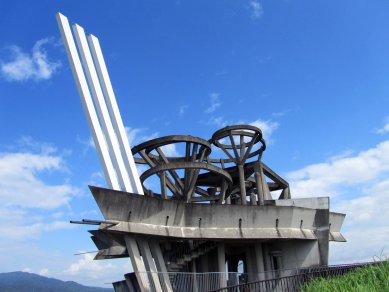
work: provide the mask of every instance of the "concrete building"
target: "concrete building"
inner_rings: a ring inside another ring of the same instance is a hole
[[[135,273],[131,280],[114,283],[118,291],[130,282],[129,287],[139,286],[141,291],[156,290],[174,291],[167,275],[165,279],[161,276],[166,272],[215,273],[237,273],[239,262],[247,276],[246,281],[254,281],[276,276],[278,270],[287,270],[328,264],[329,241],[345,241],[340,231],[345,215],[329,211],[329,197],[292,199],[288,183],[261,161],[262,154],[266,147],[260,129],[246,125],[239,125],[224,128],[215,133],[210,141],[190,136],[169,136],[148,141],[132,148],[136,162],[148,165],[149,169],[141,175],[142,185],[153,175],[157,177],[158,187],[153,189],[144,188],[145,196],[90,186],[91,191],[106,221],[101,223],[98,230],[92,231],[92,238],[99,250],[96,259],[130,257]],[[170,157],[163,153],[167,146],[181,144],[188,150],[184,156]],[[231,144],[223,144],[222,151],[213,151],[227,157],[217,159],[212,156],[211,145],[221,145],[216,141],[227,141]],[[227,287],[227,277],[219,277],[219,287]],[[155,272],[154,277],[144,277],[143,271]]]
[[[72,223],[97,225],[97,229],[89,231],[98,250],[95,260],[129,257],[135,273],[125,274],[124,280],[114,283],[115,291],[206,291],[246,281],[256,281],[282,275],[294,269],[328,265],[329,241],[346,241],[340,232],[345,215],[329,211],[329,197],[298,199],[292,199],[288,182],[261,161],[267,146],[259,128],[249,125],[235,125],[222,128],[206,139],[184,135],[167,136],[147,141],[130,149],[123,124],[98,40],[93,34],[86,37],[83,27],[73,24],[73,33],[66,17],[58,12],[57,20],[89,125],[109,188],[89,187],[104,217],[104,221],[83,219]],[[139,177],[136,164],[146,169]],[[170,149],[175,149],[178,154],[172,157]]]

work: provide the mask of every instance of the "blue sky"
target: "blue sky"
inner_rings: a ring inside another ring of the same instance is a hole
[[[218,128],[237,123],[250,123],[261,127],[269,145],[263,157],[264,161],[291,183],[292,197],[317,196],[331,196],[331,210],[348,213],[343,231],[348,243],[331,244],[331,263],[371,260],[375,254],[388,253],[389,227],[389,65],[389,1],[341,1],[233,0],[227,1],[77,1],[2,1],[0,5],[0,170],[0,266],[0,272],[20,270],[102,286],[107,282],[118,280],[131,268],[128,260],[91,261],[93,254],[73,255],[78,252],[95,250],[85,227],[67,224],[70,219],[101,218],[87,184],[106,186],[97,155],[91,143],[89,130],[55,20],[55,13],[59,11],[99,38],[124,122],[129,131],[132,146],[147,138],[173,134],[189,134],[208,139]]]

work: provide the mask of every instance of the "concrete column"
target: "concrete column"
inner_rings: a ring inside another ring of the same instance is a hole
[[[192,277],[193,284],[192,289],[193,292],[197,292],[198,290],[197,280],[196,273],[197,273],[196,268],[196,260],[194,259],[192,259],[191,264],[191,273],[193,273],[192,275],[193,279]]]
[[[241,203],[242,205],[246,205],[247,204],[246,197],[246,190],[244,174],[244,170],[243,165],[239,164],[238,167],[239,175],[240,189],[241,199]]]
[[[200,257],[200,268],[199,272],[204,273],[209,271],[208,266],[208,256],[209,255],[205,254]]]
[[[225,287],[227,286],[226,277],[226,266],[225,249],[225,245],[223,242],[219,242],[217,247],[218,263],[218,270],[220,273],[219,275],[220,279],[219,277],[220,288]]]
[[[260,166],[261,173],[262,179],[262,184],[264,199],[267,200],[272,200],[272,195],[271,197],[270,191],[268,185],[266,181],[266,178],[263,172],[262,166]]]
[[[265,279],[264,274],[265,270],[263,253],[262,249],[262,245],[259,241],[259,243],[255,243],[254,247],[255,251],[256,266],[257,272],[259,275],[259,280],[263,280]]]
[[[164,291],[169,292],[173,291],[171,285],[169,277],[167,273],[165,262],[163,258],[162,252],[158,242],[152,240],[149,244],[154,261],[157,268],[158,272],[162,273],[160,278],[164,280],[163,281],[162,286],[164,287]]]
[[[132,266],[139,284],[141,291],[150,291],[150,286],[148,280],[139,273],[140,272],[145,272],[146,270],[144,263],[140,254],[136,240],[132,237],[128,235],[124,236],[129,256],[131,260]]]
[[[256,264],[256,260],[253,246],[251,245],[247,245],[249,246],[246,246],[245,254],[246,262],[245,260],[248,276],[248,280],[249,282],[253,282],[257,280],[256,276],[257,276]]]
[[[269,251],[268,244],[266,243],[264,243],[262,244],[263,248],[263,255],[265,271],[265,278],[268,279],[270,275],[271,276],[269,271],[273,270],[272,269],[271,262],[270,264]]]
[[[258,194],[258,205],[264,205],[264,196],[262,184],[263,184],[261,172],[260,162],[256,162],[254,167],[255,171],[255,176],[256,186]]]
[[[140,239],[137,239],[138,245],[141,252],[146,271],[151,272],[149,278],[150,282],[152,282],[154,287],[155,287],[156,291],[162,291],[162,289],[157,272],[158,272],[154,262],[148,242],[148,241],[142,238],[138,238]]]

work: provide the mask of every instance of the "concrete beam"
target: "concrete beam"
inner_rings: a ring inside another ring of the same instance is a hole
[[[162,253],[161,249],[157,241],[153,240],[149,240],[149,244],[153,258],[158,272],[162,273],[162,277],[163,279],[162,283],[164,290],[164,291],[169,292],[173,291],[171,285],[169,277],[167,273],[167,271],[164,259]]]
[[[218,266],[218,270],[221,274],[219,276],[219,282],[220,288],[225,287],[227,286],[226,275],[226,263],[225,250],[225,246],[224,242],[219,242],[218,244],[217,242],[217,246]]]
[[[149,276],[149,280],[151,283],[152,288],[156,290],[157,291],[162,291],[162,288],[160,282],[159,283],[158,271],[155,265],[151,252],[149,245],[147,240],[143,238],[137,238],[137,241],[142,257],[145,268],[145,271],[150,272]]]
[[[125,239],[126,244],[133,268],[139,284],[141,291],[150,291],[150,285],[146,278],[141,276],[142,275],[138,272],[145,272],[146,270],[145,265],[140,254],[136,240],[131,236],[127,235],[126,234]]]

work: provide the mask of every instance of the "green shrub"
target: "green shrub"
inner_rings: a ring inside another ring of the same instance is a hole
[[[301,288],[301,292],[336,292],[345,291],[368,292],[376,292],[389,291],[389,260],[377,265],[373,265],[357,269],[342,276],[325,279],[326,278],[318,278],[307,283]]]

